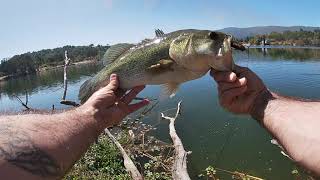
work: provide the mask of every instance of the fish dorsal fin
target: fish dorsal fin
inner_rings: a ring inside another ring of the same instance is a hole
[[[162,85],[161,93],[160,94],[160,98],[158,99],[162,100],[167,98],[168,97],[172,98],[173,97],[177,94],[176,93],[178,90],[180,83],[176,83],[170,82],[172,83],[167,83]]]
[[[162,30],[158,29],[156,29],[155,32],[156,37],[163,37],[165,34]]]
[[[103,57],[103,64],[106,65],[107,65],[113,62],[121,55],[132,47],[134,46],[134,44],[124,43],[120,43],[112,46],[107,50]]]

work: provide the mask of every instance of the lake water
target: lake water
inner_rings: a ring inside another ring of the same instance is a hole
[[[218,102],[216,84],[208,74],[206,77],[183,84],[175,97],[161,102],[144,121],[157,127],[153,135],[165,141],[170,141],[168,133],[168,122],[160,119],[160,112],[176,107],[178,101],[183,100],[182,114],[176,123],[176,129],[184,144],[186,149],[193,152],[188,158],[188,166],[191,176],[195,178],[209,165],[229,170],[245,172],[260,177],[270,179],[292,179],[291,171],[296,168],[295,164],[281,154],[279,148],[269,142],[273,138],[252,119],[247,116],[234,115],[221,108]],[[248,67],[258,74],[269,88],[274,91],[289,96],[296,96],[304,98],[320,98],[320,49],[305,49],[299,48],[289,49],[277,48],[275,49],[251,49],[247,52],[233,54],[237,64]],[[0,83],[0,112],[19,111],[23,108],[13,96],[17,95],[24,101],[26,90],[29,94],[29,106],[34,108],[51,109],[53,103],[58,110],[68,107],[59,104],[63,91],[63,75],[61,69],[42,73],[41,75],[32,75]],[[77,100],[78,91],[81,84],[93,74],[97,72],[100,67],[96,65],[84,65],[86,66],[70,67],[69,72],[69,87],[67,96],[69,100]],[[138,96],[157,98],[160,91],[159,86],[149,86]],[[175,111],[170,111],[172,115]]]

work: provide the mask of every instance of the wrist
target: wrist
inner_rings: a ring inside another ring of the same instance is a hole
[[[101,108],[96,108],[96,107],[89,104],[85,104],[81,106],[80,105],[79,110],[83,115],[84,116],[95,124],[95,128],[100,134],[105,128],[110,127],[113,125],[111,119],[112,121],[112,115],[111,111],[107,116],[106,114],[106,110],[104,110]]]
[[[276,94],[272,92],[267,89],[266,89],[259,93],[258,95],[253,102],[251,109],[250,107],[250,112],[249,112],[252,118],[255,119],[261,123],[264,123],[262,122],[265,116],[266,110],[270,101],[277,99],[277,95]]]
[[[100,131],[99,124],[99,120],[97,119],[97,115],[96,115],[98,112],[95,108],[91,107],[84,106],[82,105],[74,110],[77,115],[78,115],[79,119],[80,120],[89,128],[90,128],[93,134],[95,135],[99,135],[101,130]]]

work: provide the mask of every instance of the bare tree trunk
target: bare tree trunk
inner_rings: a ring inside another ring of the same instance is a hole
[[[65,100],[67,91],[67,82],[68,84],[67,75],[67,67],[69,66],[70,62],[70,58],[68,58],[67,51],[65,51],[65,56],[64,71],[64,91],[63,95],[62,100]]]
[[[67,51],[65,51],[65,57],[64,72],[64,91],[62,99],[60,102],[62,104],[66,105],[75,106],[75,107],[79,106],[79,104],[73,101],[70,101],[66,100],[67,86],[68,82],[67,75],[67,69],[69,65],[71,60],[70,59],[69,57],[68,59]]]
[[[117,146],[121,153],[123,157],[124,161],[124,165],[126,169],[129,173],[133,180],[142,180],[143,178],[139,171],[131,159],[125,151],[121,145],[116,139],[110,132],[107,128],[104,131],[116,146]]]
[[[181,100],[178,104],[178,106],[175,117],[170,117],[166,116],[162,113],[161,112],[161,117],[170,121],[169,128],[169,133],[172,139],[175,150],[174,163],[172,169],[172,176],[174,180],[190,180],[190,178],[187,169],[187,155],[191,153],[189,150],[189,152],[185,151],[181,140],[178,136],[176,132],[174,124],[180,113],[181,107]]]

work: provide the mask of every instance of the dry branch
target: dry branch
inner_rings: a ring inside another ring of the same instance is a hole
[[[64,91],[63,95],[62,100],[65,100],[67,91],[67,80],[68,82],[67,77],[67,69],[70,63],[70,58],[68,58],[67,51],[65,51],[65,56],[64,71]]]
[[[13,95],[13,97],[15,97],[21,104],[21,105],[25,107],[27,111],[31,110],[31,109],[28,105],[28,94],[27,90],[25,90],[26,96],[26,102],[24,103],[17,95]]]
[[[73,101],[66,100],[67,86],[68,82],[67,75],[67,69],[69,65],[71,60],[70,59],[69,57],[68,59],[67,51],[65,51],[65,57],[64,72],[64,91],[62,99],[60,102],[61,104],[68,105],[76,107],[80,105],[79,104]]]
[[[117,147],[120,151],[123,157],[124,161],[124,165],[126,169],[134,180],[142,180],[143,178],[139,171],[133,162],[125,151],[121,145],[116,139],[110,132],[107,128],[104,131],[112,141]]]
[[[181,100],[178,104],[178,106],[175,117],[170,117],[166,116],[162,113],[161,112],[161,117],[170,121],[169,128],[169,133],[172,139],[175,150],[174,163],[172,169],[172,176],[174,180],[189,180],[190,178],[187,169],[187,155],[191,153],[189,150],[189,152],[185,151],[181,140],[178,136],[176,132],[174,124],[180,113],[181,109]]]

